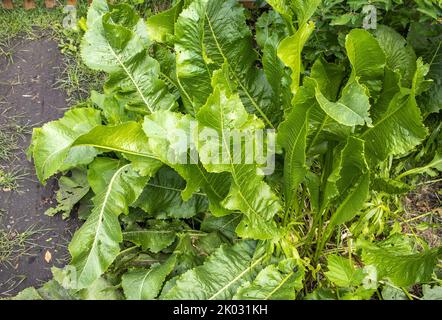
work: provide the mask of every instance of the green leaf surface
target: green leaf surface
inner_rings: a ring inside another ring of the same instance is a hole
[[[101,124],[101,116],[99,111],[91,108],[78,108],[66,112],[63,118],[45,124],[38,132],[37,138],[33,143],[33,156],[38,177],[41,182],[45,182],[50,177],[63,169],[67,170],[82,164],[87,164],[91,162],[97,154],[96,150],[93,147],[85,146],[71,150],[72,145],[78,137],[89,132],[95,127]]]
[[[365,88],[359,84],[357,80],[347,83],[342,92],[342,95],[337,102],[332,102],[326,99],[317,86],[315,95],[318,102],[323,111],[330,117],[339,123],[348,126],[364,125],[365,123],[369,126],[371,126],[371,119],[369,115],[370,104],[368,95]]]
[[[148,269],[131,269],[122,276],[122,285],[125,295],[128,300],[148,300],[155,299],[159,293],[168,274],[172,272],[176,262],[176,256],[172,255],[167,261],[162,264],[157,264],[152,266]]]
[[[364,277],[362,269],[358,269],[353,265],[352,261],[347,258],[335,255],[331,255],[327,257],[327,263],[328,271],[325,272],[327,279],[337,286],[346,288],[359,285]]]
[[[298,22],[299,25],[306,23],[314,13],[316,9],[321,2],[320,0],[268,0],[267,2],[272,6],[275,11],[288,18],[290,21],[295,18]]]
[[[353,29],[346,37],[345,45],[348,57],[352,66],[352,77],[359,77],[361,83],[367,86],[370,91],[371,96],[373,97],[377,95],[381,89],[384,70],[386,63],[386,58],[384,52],[377,41],[368,31],[361,29]]]
[[[178,1],[170,8],[146,19],[147,32],[150,39],[159,42],[167,42],[174,34],[174,30],[176,21],[183,8],[183,0]]]
[[[388,194],[404,194],[412,190],[412,186],[409,185],[396,180],[386,178],[382,178],[378,177],[374,179],[373,178],[372,184],[371,182],[370,188],[376,191],[380,192],[384,192]]]
[[[125,101],[117,98],[112,94],[101,94],[95,91],[91,91],[91,95],[90,99],[102,112],[106,120],[107,124],[112,125],[117,125],[129,121],[133,121],[137,118],[135,114],[130,112],[125,109]]]
[[[202,163],[209,172],[229,172],[232,178],[232,184],[229,193],[222,203],[227,209],[241,211],[245,216],[237,228],[237,233],[242,237],[257,239],[267,239],[275,237],[277,233],[276,227],[273,221],[273,217],[281,208],[277,197],[270,188],[257,173],[258,167],[255,160],[247,161],[243,145],[236,145],[236,153],[230,137],[230,130],[235,130],[239,133],[244,132],[254,136],[254,130],[263,128],[263,123],[254,116],[247,113],[238,94],[234,94],[224,87],[223,81],[217,78],[218,74],[214,78],[214,91],[206,103],[197,114],[197,119],[202,127],[200,129],[203,133],[205,128],[209,128],[216,133],[216,139],[201,139],[198,145]]]
[[[189,200],[193,194],[202,188],[202,191],[208,196],[210,209],[212,213],[218,216],[229,214],[229,211],[222,207],[220,203],[226,196],[229,190],[230,180],[227,174],[216,174],[208,173],[199,162],[196,151],[187,144],[193,134],[192,130],[193,126],[191,117],[176,113],[165,111],[161,111],[145,117],[143,128],[148,138],[149,149],[165,164],[174,169],[186,182],[186,187],[182,192],[183,201]]]
[[[302,50],[305,44],[313,31],[315,27],[313,21],[308,23],[304,24],[297,30],[295,34],[288,37],[281,41],[278,48],[278,57],[290,68],[292,72],[291,77],[292,81],[291,86],[291,90],[293,94],[296,94],[300,84],[300,77],[303,67],[302,68],[301,56]]]
[[[334,199],[338,199],[339,206],[344,208],[348,205],[351,211],[339,210],[333,214],[332,221],[343,224],[343,220],[347,221],[350,216],[354,216],[357,212],[356,208],[362,207],[363,202],[362,198],[368,196],[368,169],[365,157],[364,145],[364,141],[354,137],[350,137],[345,146],[340,153],[339,160],[335,161],[335,166],[327,181],[324,192],[324,199],[323,208],[327,206],[328,202]],[[357,199],[352,199],[354,193]],[[341,212],[345,214],[342,216],[338,215]],[[334,226],[334,223],[329,224]]]
[[[294,104],[304,104],[312,107],[309,113],[309,127],[307,141],[307,152],[309,155],[322,154],[326,151],[327,146],[335,141],[339,143],[344,142],[348,137],[351,131],[351,127],[345,126],[337,122],[325,113],[316,100],[315,93],[317,87],[325,98],[331,101],[337,101],[344,76],[345,78],[344,68],[340,65],[328,63],[322,59],[317,59],[311,68],[311,77],[305,77],[303,85],[295,97]]]
[[[245,300],[294,300],[296,297],[296,293],[303,287],[304,269],[301,267],[293,260],[283,260],[276,264],[270,265],[260,271],[256,278],[251,283],[247,283],[240,288],[234,297],[234,299]]]
[[[150,57],[147,50],[149,43],[147,39],[147,29],[144,22],[130,6],[123,4],[111,7],[112,10],[95,19],[89,25],[88,29],[83,38],[81,48],[81,56],[86,65],[92,69],[108,72],[110,76],[105,85],[105,91],[115,93],[130,100],[131,105],[140,106],[148,113],[158,109],[170,109],[175,107],[175,98],[169,93],[165,84],[159,77],[160,67],[157,61]]]
[[[434,80],[428,91],[421,98],[422,103],[421,107],[425,112],[432,113],[439,112],[442,108],[442,35],[442,25],[435,23],[421,22],[411,22],[407,37],[407,41],[412,45],[415,50],[417,55],[423,57],[424,61],[430,65],[428,77]]]
[[[280,125],[278,135],[278,141],[285,150],[284,167],[285,199],[287,204],[290,206],[292,202],[300,183],[303,181],[307,172],[306,158],[307,136],[309,121],[309,112],[311,105],[307,104],[295,104],[292,110],[285,121]]]
[[[273,11],[269,11],[260,16],[256,23],[256,40],[260,46],[263,52],[262,60],[263,68],[265,74],[273,91],[274,105],[281,105],[284,111],[290,109],[292,96],[290,89],[290,74],[283,63],[279,58],[277,54],[278,46],[281,40],[288,36],[288,31],[280,15]]]
[[[441,286],[437,286],[431,287],[428,285],[423,285],[423,294],[422,299],[425,300],[442,300],[442,288]]]
[[[431,176],[437,176],[437,173],[434,173],[432,169],[436,169],[438,172],[442,171],[442,154],[437,152],[436,153],[434,157],[429,163],[424,166],[411,169],[401,174],[396,179],[400,179],[406,176],[425,173],[429,174]]]
[[[135,226],[127,226],[123,234],[123,238],[125,241],[129,241],[141,247],[145,251],[150,251],[154,253],[157,253],[171,245],[175,241],[178,232],[182,231],[187,226],[180,221],[165,221],[154,219],[150,219],[144,223],[143,227]]]
[[[208,258],[204,264],[200,266],[188,271],[174,280],[174,284],[166,293],[161,296],[162,299],[171,300],[220,300],[231,299],[241,285],[248,281],[259,271],[263,257],[259,258],[254,258],[254,254],[255,246],[254,242],[242,241],[233,246],[223,246],[218,249]]]
[[[374,32],[374,34],[380,46],[385,53],[386,61],[386,65],[393,71],[398,71],[405,84],[410,87],[413,76],[416,70],[416,56],[413,49],[402,36],[390,27],[382,25],[378,25]]]
[[[364,263],[374,265],[377,270],[379,278],[387,278],[391,280],[394,285],[401,287],[405,287],[410,286],[416,283],[424,283],[430,280],[435,266],[441,255],[441,248],[435,248],[430,250],[426,250],[422,252],[410,252],[399,243],[387,239],[377,244],[362,243],[361,246],[363,249],[362,258]]]
[[[150,180],[137,201],[134,205],[142,209],[149,214],[158,218],[189,218],[207,210],[207,204],[206,197],[201,194],[194,194],[189,200],[185,201],[182,199],[181,194],[185,188],[186,183],[176,172],[169,168],[165,167],[160,169],[154,177]]]
[[[120,251],[119,244],[122,240],[121,228],[118,219],[118,215],[128,212],[128,206],[134,202],[142,191],[144,186],[147,182],[147,178],[139,176],[128,164],[122,166],[116,170],[106,188],[96,195],[93,200],[95,206],[87,220],[80,229],[76,231],[69,246],[69,250],[72,256],[71,265],[75,267],[76,272],[75,277],[74,287],[79,289],[87,287],[93,283],[108,268]]]
[[[422,121],[420,111],[412,94],[397,94],[391,101],[386,112],[372,126],[362,133],[360,137],[366,141],[365,145],[367,158],[369,158],[372,165],[384,160],[390,155],[398,155],[403,154],[409,151],[421,142],[427,136],[427,130]]]
[[[118,152],[123,154],[126,159],[130,160],[133,164],[133,168],[143,176],[150,176],[154,174],[162,164],[157,158],[154,153],[149,150],[148,145],[148,140],[144,133],[140,124],[136,122],[131,121],[118,125],[98,126],[86,134],[79,137],[72,145],[75,147],[82,146],[93,147],[103,152]]]
[[[241,98],[248,111],[256,113],[271,127],[273,126],[272,120],[277,118],[279,111],[279,106],[272,105],[272,90],[263,72],[255,67],[257,56],[252,44],[252,36],[246,22],[243,10],[235,0],[196,0],[191,3],[187,9],[183,10],[175,26],[175,48],[177,60],[177,76],[187,99],[192,105],[193,112],[196,113],[202,105],[204,105],[212,90],[210,83],[213,71],[218,69],[224,64],[228,65],[229,75],[238,86]]]

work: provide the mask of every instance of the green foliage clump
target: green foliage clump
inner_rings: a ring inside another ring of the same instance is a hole
[[[169,9],[144,20],[128,4],[110,5],[103,0],[95,0],[89,10],[81,51],[83,60],[88,67],[108,74],[102,93],[92,92],[89,106],[72,109],[62,118],[35,130],[30,150],[41,182],[60,172],[74,172],[72,179],[63,181],[67,189],[83,186],[79,197],[85,223],[75,234],[69,246],[73,261],[63,269],[54,269],[54,279],[39,290],[30,289],[21,297],[46,298],[53,289],[60,295],[76,298],[99,297],[98,291],[107,292],[106,298],[155,299],[355,299],[417,297],[409,288],[417,284],[425,284],[424,297],[437,296],[440,282],[435,272],[441,253],[440,247],[431,247],[418,236],[405,234],[397,222],[386,227],[393,219],[388,202],[410,190],[417,174],[426,173],[437,174],[441,169],[440,122],[434,120],[441,108],[440,89],[440,51],[439,26],[427,17],[416,19],[395,31],[396,23],[382,24],[372,31],[362,29],[355,19],[351,28],[344,29],[331,53],[325,53],[317,43],[323,28],[314,12],[330,10],[342,2],[287,0],[268,0],[273,9],[263,12],[251,29],[243,9],[236,1],[208,0],[178,1]],[[256,133],[264,128],[276,130],[275,171],[263,176],[264,164],[235,159],[227,130],[235,130],[257,143]],[[197,134],[209,130],[221,137],[221,141],[199,138],[188,128],[197,123]],[[339,25],[347,25],[346,18],[334,19],[325,31],[329,35]],[[216,153],[226,149],[222,164],[207,156],[208,149]],[[182,136],[196,144],[180,147],[176,140]],[[348,1],[348,5],[356,11],[365,1]],[[421,13],[434,19],[422,6],[418,3]],[[425,24],[426,31],[418,38],[419,31]],[[182,154],[188,161],[175,161]],[[73,208],[68,201],[64,208]]]

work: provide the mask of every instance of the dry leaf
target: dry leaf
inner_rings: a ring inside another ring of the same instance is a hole
[[[51,263],[50,262],[52,258],[52,257],[51,253],[47,250],[45,254],[45,257],[44,258],[47,263]]]

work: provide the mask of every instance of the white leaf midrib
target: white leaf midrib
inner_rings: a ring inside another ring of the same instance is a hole
[[[105,196],[103,200],[97,222],[97,225],[95,229],[94,236],[94,240],[91,246],[91,250],[89,252],[83,268],[81,273],[79,277],[80,280],[83,275],[85,270],[87,270],[87,267],[89,263],[94,248],[96,248],[98,238],[98,234],[100,230],[104,220],[103,220],[105,209],[108,206],[106,205],[108,201],[115,182],[115,181],[122,171],[129,166],[131,164],[127,164],[116,171],[111,180],[106,191]]]

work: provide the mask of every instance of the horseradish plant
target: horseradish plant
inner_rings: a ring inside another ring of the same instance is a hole
[[[90,106],[71,109],[62,118],[35,129],[30,150],[40,181],[44,183],[57,173],[70,173],[60,179],[59,207],[49,211],[69,213],[80,200],[79,215],[86,221],[74,235],[68,248],[73,260],[63,269],[54,269],[54,279],[34,293],[44,297],[54,288],[66,296],[86,299],[91,290],[109,298],[150,299],[227,299],[370,298],[380,286],[405,287],[430,281],[441,250],[429,248],[398,232],[381,241],[374,241],[374,235],[356,228],[361,222],[360,214],[374,193],[400,194],[408,190],[408,186],[385,170],[393,157],[401,157],[421,144],[428,134],[416,98],[429,88],[431,80],[425,78],[429,68],[397,32],[380,24],[376,30],[353,29],[345,37],[346,60],[332,63],[320,58],[307,67],[302,60],[303,47],[316,30],[312,18],[320,0],[268,0],[273,9],[262,14],[252,30],[247,23],[243,8],[234,0],[209,0],[177,1],[173,7],[144,21],[128,5],[111,5],[102,0],[95,0],[89,10],[81,52],[84,62],[91,68],[109,74],[102,93],[92,92]],[[240,143],[240,158],[233,153],[235,146],[228,133],[233,131],[239,134],[241,142],[252,141],[251,147],[267,149],[266,160],[274,158],[274,170],[266,170],[264,161],[245,161],[245,143]],[[429,167],[440,168],[440,154]],[[273,132],[277,135],[273,153],[271,148]],[[210,132],[220,139],[211,139],[202,132]],[[213,161],[214,157],[223,155],[222,161]],[[122,292],[115,288],[121,283]]]

